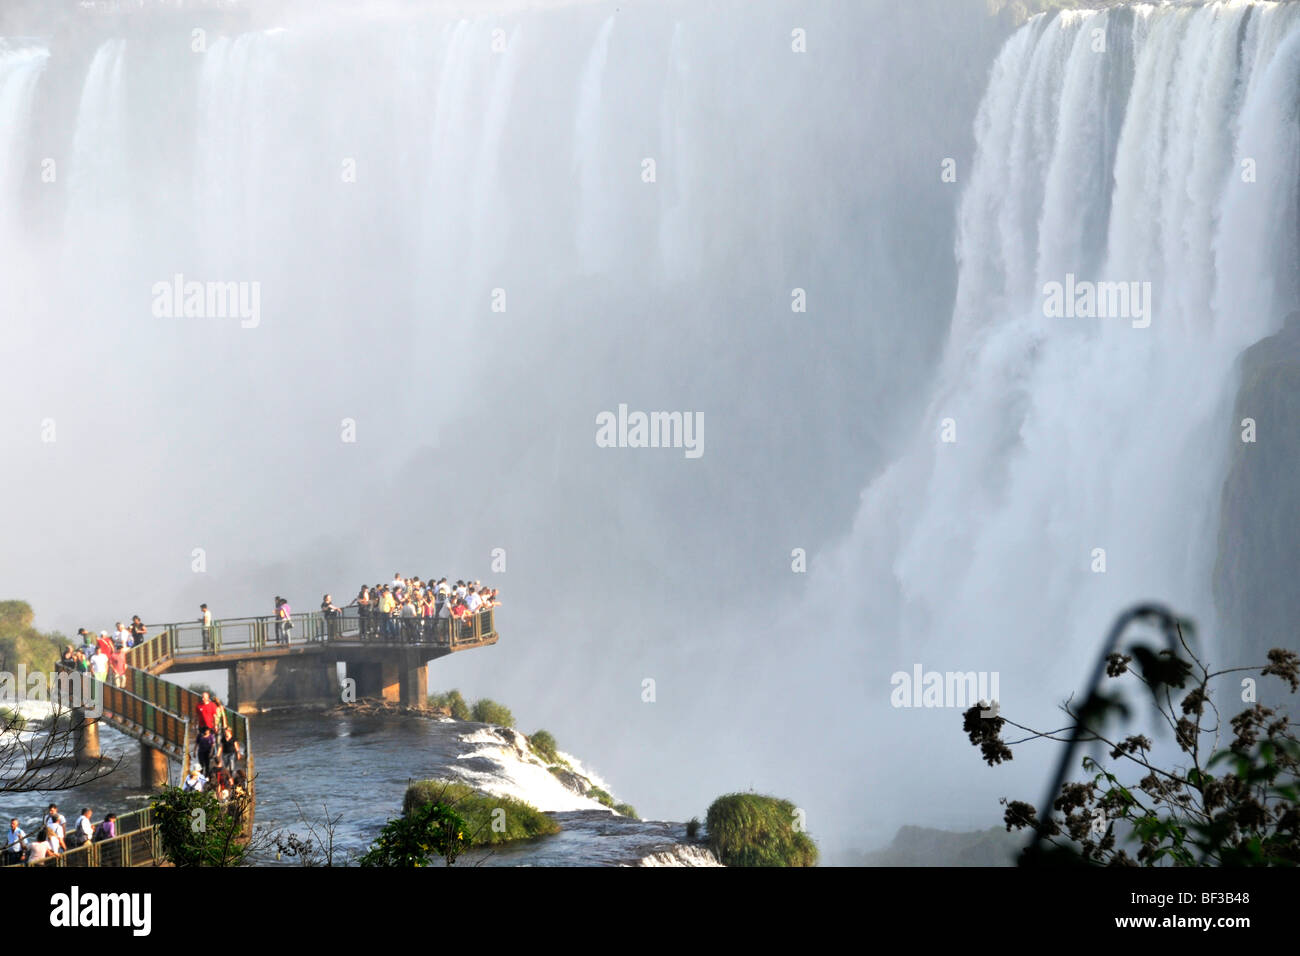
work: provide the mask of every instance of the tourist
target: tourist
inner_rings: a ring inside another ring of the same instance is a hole
[[[83,845],[91,840],[94,828],[92,823],[93,809],[84,807],[77,820],[72,833],[68,837],[68,848],[75,848]]]
[[[222,766],[233,775],[237,768],[237,761],[242,758],[242,754],[239,743],[234,734],[233,730],[230,726],[226,726],[221,741],[221,749],[220,753]]]
[[[212,618],[208,607],[205,603],[200,605],[201,616],[199,620],[202,626],[202,644],[204,652],[209,652],[213,650],[212,639]]]
[[[43,822],[43,828],[47,835],[46,840],[50,845],[52,853],[56,854],[66,848],[65,831],[66,818],[58,812],[57,806],[52,804]]]
[[[78,672],[84,675],[89,673],[90,668],[88,659],[84,649],[78,648],[74,654],[74,666]]]
[[[97,842],[114,838],[116,835],[116,814],[109,813],[94,832],[93,839]]]
[[[43,826],[27,845],[26,859],[28,863],[41,861],[51,854],[50,846],[48,842],[48,832]]]
[[[322,597],[321,609],[326,625],[326,634],[321,638],[333,640],[338,638],[338,620],[343,611],[332,602],[332,595],[327,593]]]
[[[212,728],[203,726],[196,744],[196,754],[198,766],[203,770],[208,770],[211,766],[216,738]]]
[[[216,695],[212,695],[212,702],[214,706],[213,717],[213,726],[214,738],[218,743],[221,739],[224,731],[229,724],[227,710]]]
[[[21,829],[17,818],[12,818],[7,834],[4,852],[4,865],[13,865],[22,861],[25,854],[24,840],[26,836],[25,832]]]
[[[102,648],[97,648],[96,652],[90,660],[90,667],[92,675],[97,681],[103,682],[107,682],[109,663],[109,658]]]
[[[200,773],[197,769],[191,768],[187,775],[181,790],[186,791],[202,792],[207,782],[207,778]]]
[[[125,648],[131,648],[135,643],[130,631],[122,622],[118,621],[115,625],[116,636],[114,641]]]
[[[369,587],[363,584],[352,604],[358,608],[358,622],[360,638],[364,640],[369,637],[371,622],[371,612],[372,604]]]
[[[417,611],[411,597],[408,592],[400,611],[402,640],[408,643],[414,643],[416,638]]]
[[[108,659],[111,672],[113,685],[120,688],[126,688],[126,673],[127,669],[126,650],[120,647],[115,649]]]
[[[96,649],[101,652],[107,657],[111,654],[114,649],[114,644],[107,631],[101,631],[96,643]]]
[[[196,709],[200,736],[205,729],[215,733],[218,705],[213,701],[210,692],[204,691],[201,696],[200,703],[196,705]]]
[[[148,629],[142,622],[138,615],[133,615],[131,624],[128,629],[132,642],[130,646],[138,645],[144,643],[144,637]]]
[[[290,632],[293,626],[290,605],[284,598],[277,596],[275,608],[276,626],[276,644],[289,644],[291,636]]]

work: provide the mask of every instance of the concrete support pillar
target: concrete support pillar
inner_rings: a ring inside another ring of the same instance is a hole
[[[169,781],[169,768],[167,755],[162,751],[141,742],[141,787],[150,790],[160,789],[167,786]]]
[[[71,715],[74,737],[74,754],[77,762],[98,760],[101,756],[98,720],[90,717],[84,709],[78,708],[73,710]]]
[[[266,708],[310,704],[327,706],[341,702],[335,663],[311,656],[247,660],[236,662],[230,670],[227,706],[243,714],[255,714]]]
[[[400,687],[400,703],[411,708],[422,709],[427,706],[427,700],[428,672],[427,663],[421,662],[413,663],[408,662],[402,667]]]

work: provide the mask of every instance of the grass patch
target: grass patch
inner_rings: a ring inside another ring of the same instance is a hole
[[[615,809],[615,803],[611,795],[602,789],[593,786],[587,793],[588,797],[611,809]]]
[[[560,762],[555,739],[549,732],[543,729],[539,729],[529,736],[530,745],[534,752],[548,764],[556,764]]]
[[[489,699],[484,698],[475,702],[472,709],[472,720],[479,722],[508,727],[514,727],[514,717],[508,708],[503,705]]]
[[[513,798],[484,794],[464,783],[434,780],[416,781],[408,786],[403,805],[403,814],[428,803],[442,803],[451,807],[465,822],[465,834],[472,846],[485,846],[532,838],[559,832],[560,827],[553,819],[525,802]]]
[[[432,708],[448,708],[453,719],[465,721],[472,719],[472,713],[471,709],[459,691],[454,689],[447,692],[428,695],[427,704]]]
[[[801,817],[790,801],[774,797],[748,793],[722,795],[709,807],[706,817],[708,844],[721,863],[730,867],[794,866],[815,866],[818,859],[818,848],[806,833],[795,829],[795,821]]]
[[[636,820],[641,819],[632,805],[625,803],[618,803],[613,808],[618,814]]]

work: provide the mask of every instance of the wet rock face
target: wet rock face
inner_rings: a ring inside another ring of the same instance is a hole
[[[1214,591],[1222,632],[1233,663],[1262,664],[1270,647],[1295,648],[1299,642],[1296,623],[1300,618],[1300,588],[1294,579],[1300,568],[1300,484],[1296,475],[1300,454],[1300,313],[1292,313],[1281,331],[1249,348],[1241,357],[1241,383],[1234,411],[1235,439],[1231,464],[1223,487]],[[1247,418],[1254,423],[1254,441],[1242,440],[1249,427],[1241,423]]]

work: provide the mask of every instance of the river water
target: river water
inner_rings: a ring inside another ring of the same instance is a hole
[[[305,821],[319,825],[328,816],[342,816],[334,830],[338,862],[361,855],[388,819],[399,814],[407,783],[420,779],[456,777],[490,792],[518,797],[552,814],[562,828],[558,834],[487,850],[475,850],[460,857],[457,866],[534,866],[673,864],[710,862],[696,847],[682,845],[686,829],[682,823],[634,820],[616,815],[563,786],[542,766],[490,725],[395,714],[381,715],[290,711],[259,715],[251,721],[257,778],[256,826],[306,833]],[[93,807],[96,822],[108,812],[124,813],[145,805],[150,794],[139,786],[139,748],[135,741],[107,727],[100,731],[103,754],[121,760],[114,773],[69,793],[16,795],[0,806],[6,820],[16,815],[29,835],[35,833],[48,802],[55,801],[70,822],[84,805]],[[260,865],[291,865],[271,852],[256,857]],[[609,786],[570,757],[570,762],[605,790]]]

